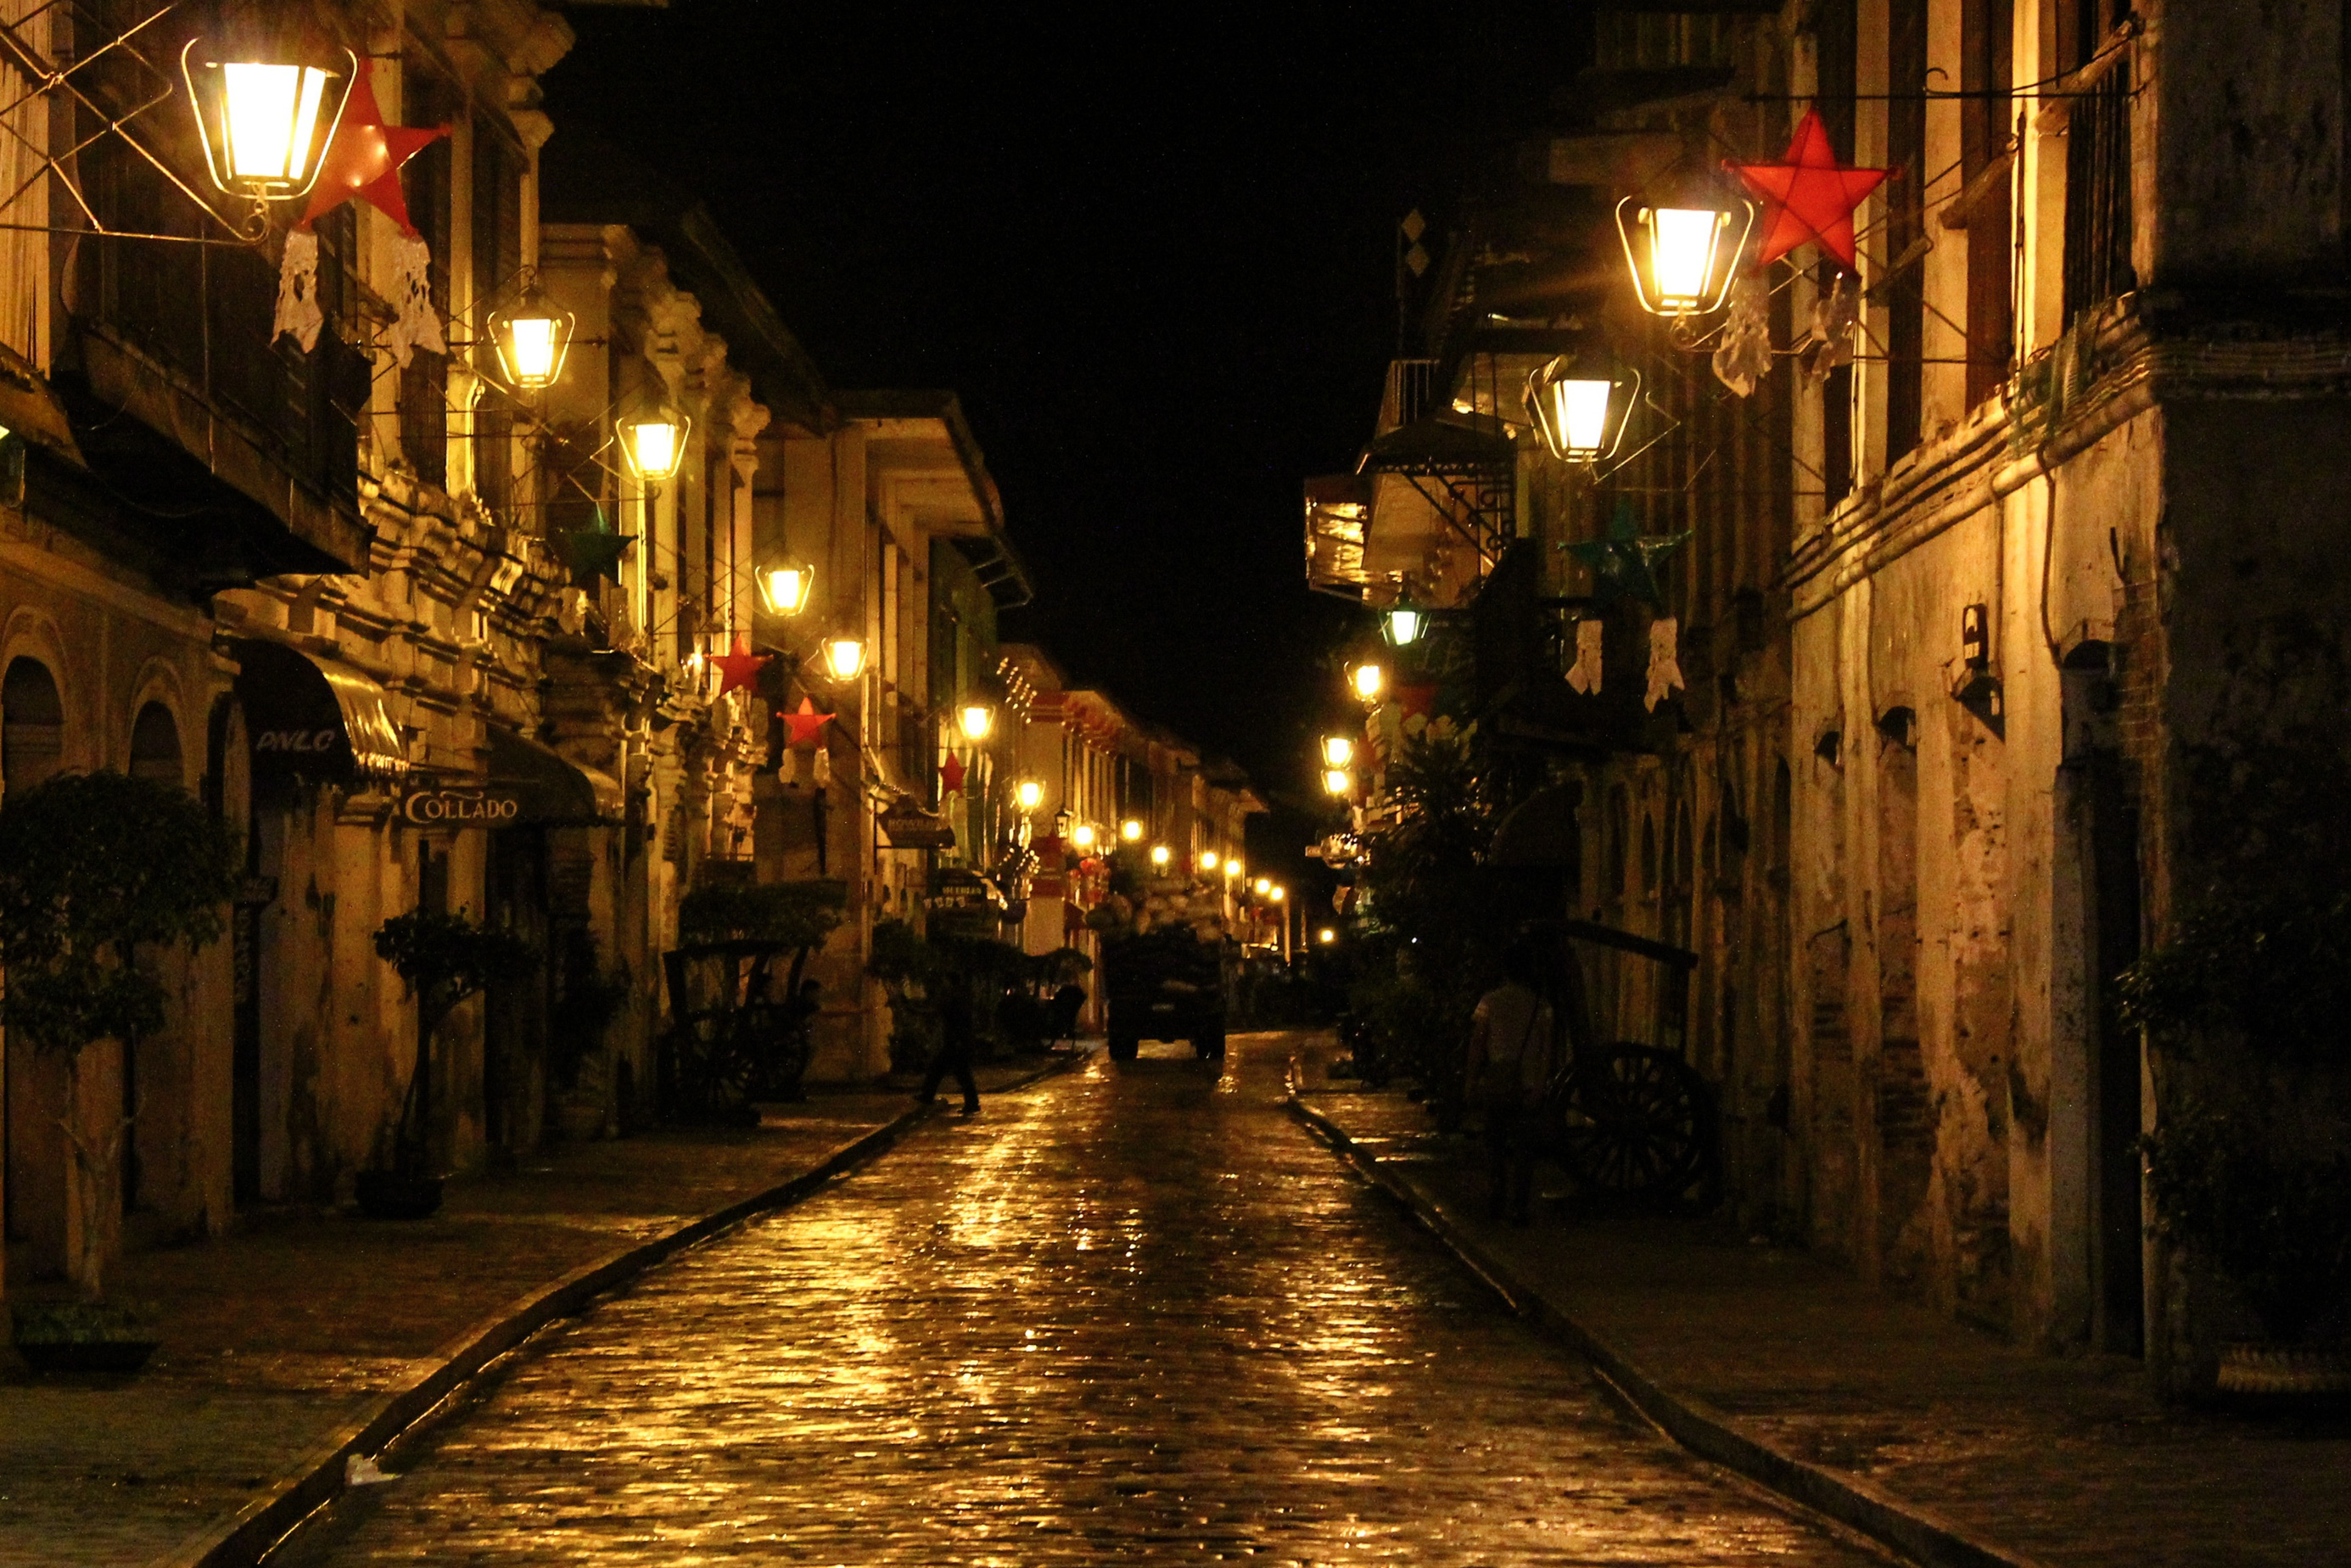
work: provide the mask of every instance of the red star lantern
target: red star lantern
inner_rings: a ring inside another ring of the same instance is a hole
[[[404,235],[417,232],[410,218],[399,174],[402,165],[430,143],[450,133],[450,127],[412,128],[387,125],[371,84],[371,63],[363,57],[302,221],[305,227],[353,196],[369,202],[393,220]]]
[[[789,732],[787,745],[793,747],[818,744],[824,726],[831,721],[833,715],[816,713],[810,699],[804,695],[797,712],[778,712],[778,716],[785,721]]]
[[[722,673],[721,696],[737,688],[749,685],[768,660],[768,656],[752,654],[742,638],[738,636],[731,653],[713,658],[711,664]]]
[[[951,754],[942,763],[939,769],[945,788],[949,794],[958,794],[962,791],[967,770],[965,764],[956,757]]]
[[[1757,265],[1765,266],[1806,242],[1817,242],[1824,253],[1850,269],[1855,266],[1855,240],[1852,213],[1889,174],[1886,169],[1846,166],[1837,162],[1825,128],[1816,111],[1808,110],[1797,129],[1782,163],[1726,164],[1765,203],[1767,220]]]

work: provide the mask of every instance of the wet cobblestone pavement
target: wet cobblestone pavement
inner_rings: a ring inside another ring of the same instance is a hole
[[[990,1103],[976,1122],[938,1124],[822,1196],[685,1256],[519,1357],[470,1407],[387,1463],[402,1479],[360,1492],[279,1557],[302,1564],[798,1562],[837,1563],[1275,1563],[1817,1564],[1874,1562],[1698,1468],[1611,1414],[1575,1362],[1531,1336],[1280,1111],[1283,1037],[1238,1038],[1224,1074],[1170,1054],[1108,1064]]]

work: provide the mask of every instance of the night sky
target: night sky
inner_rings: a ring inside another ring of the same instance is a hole
[[[1311,799],[1311,738],[1341,705],[1329,650],[1366,616],[1303,586],[1299,483],[1307,474],[1347,469],[1368,435],[1395,334],[1394,225],[1416,205],[1441,220],[1465,166],[1542,122],[1545,102],[1573,78],[1589,25],[1575,4],[1301,8],[1039,11],[1009,6],[831,6],[740,0],[676,0],[669,10],[569,9],[581,43],[545,82],[556,126],[592,124],[702,195],[833,386],[952,387],[960,393],[1038,588],[1037,606],[1008,618],[1007,636],[1040,642],[1073,675],[1248,768],[1265,795]],[[1257,848],[1294,857],[1306,830],[1299,820],[1272,825]]]

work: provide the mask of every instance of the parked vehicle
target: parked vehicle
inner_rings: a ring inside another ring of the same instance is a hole
[[[1225,1053],[1228,1010],[1224,968],[1226,943],[1201,937],[1187,925],[1172,925],[1103,943],[1103,982],[1108,1009],[1108,1052],[1114,1061],[1134,1060],[1142,1040],[1190,1041],[1200,1060],[1221,1061]]]

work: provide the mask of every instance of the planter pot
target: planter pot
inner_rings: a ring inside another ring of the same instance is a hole
[[[2351,1395],[2351,1349],[2341,1347],[2313,1348],[2241,1342],[2223,1344],[2217,1385],[2225,1394],[2267,1399],[2339,1398]]]
[[[12,1343],[19,1356],[37,1373],[135,1373],[142,1367],[160,1344],[143,1320],[120,1307],[80,1303],[20,1303],[12,1310]]]
[[[399,1220],[423,1219],[435,1213],[442,1205],[443,1181],[439,1176],[414,1176],[392,1171],[371,1170],[357,1173],[354,1194],[360,1212],[367,1218]]]

